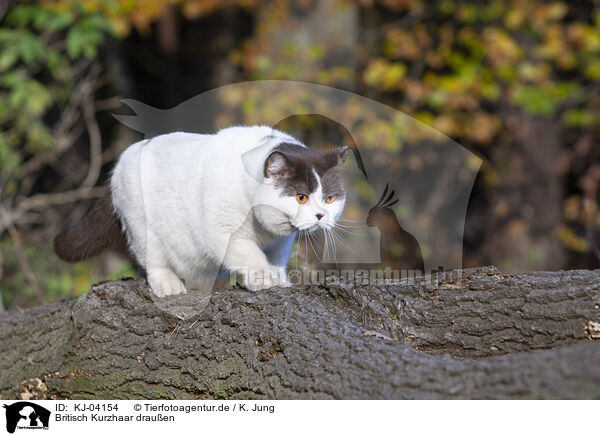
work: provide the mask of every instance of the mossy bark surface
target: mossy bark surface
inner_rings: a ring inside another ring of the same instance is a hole
[[[2,399],[31,398],[115,399],[196,399],[200,398],[319,399],[582,398],[600,398],[600,333],[596,329],[600,320],[600,271],[537,272],[507,276],[490,267],[438,275],[436,285],[422,283],[369,286],[346,283],[293,288],[275,288],[255,293],[239,289],[214,291],[211,295],[193,293],[161,299],[153,296],[144,281],[132,279],[100,283],[80,298],[31,309],[0,314],[0,392]]]

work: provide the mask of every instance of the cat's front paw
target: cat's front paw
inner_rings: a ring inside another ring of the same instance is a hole
[[[161,271],[157,272],[148,272],[148,282],[154,294],[159,297],[165,297],[165,296],[181,294],[187,292],[186,288],[182,281],[171,272]]]
[[[284,287],[290,286],[290,284],[286,274],[285,269],[279,269],[270,271],[268,270],[263,273],[258,273],[254,274],[250,273],[244,275],[244,286],[251,291],[257,291],[277,286]]]

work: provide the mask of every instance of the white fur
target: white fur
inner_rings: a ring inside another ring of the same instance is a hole
[[[138,142],[130,146],[121,156],[111,177],[111,189],[114,208],[123,225],[132,251],[140,265],[146,268],[149,283],[155,295],[162,296],[186,292],[186,288],[211,289],[220,267],[240,273],[247,288],[255,290],[288,283],[285,270],[296,228],[314,230],[332,225],[341,213],[344,205],[341,199],[327,205],[322,197],[321,184],[304,204],[299,204],[294,196],[282,196],[273,179],[263,175],[264,163],[273,148],[282,142],[300,143],[293,137],[265,126],[227,128],[213,135],[194,134],[177,132]],[[252,281],[253,272],[266,273],[257,281]],[[325,215],[320,221],[316,217],[317,212]]]

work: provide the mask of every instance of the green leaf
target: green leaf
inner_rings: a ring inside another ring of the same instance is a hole
[[[27,143],[27,149],[33,153],[38,153],[46,151],[52,148],[54,141],[50,130],[46,126],[41,123],[35,123],[26,131]]]
[[[14,29],[6,28],[0,28],[0,42],[11,41],[9,40],[13,39],[14,33]]]
[[[427,102],[430,107],[434,109],[440,109],[445,103],[448,97],[448,92],[440,87],[433,90],[427,97]]]
[[[52,102],[52,97],[49,91],[39,82],[33,79],[31,79],[26,82],[25,86],[29,97],[27,100],[26,108],[30,114],[42,115]]]
[[[586,110],[573,108],[566,111],[563,117],[565,124],[569,126],[581,128],[585,128],[593,126],[597,124],[600,120],[600,113]]]
[[[570,98],[577,98],[581,96],[582,90],[580,86],[574,83],[568,82],[562,82],[560,83],[552,83],[541,86],[535,85],[519,86],[515,91],[513,101],[515,104],[523,108],[528,112],[535,115],[550,116],[554,115],[559,104]]]
[[[19,53],[14,46],[10,46],[1,51],[0,52],[0,71],[4,71],[13,66],[17,61],[19,57]]]
[[[75,60],[83,55],[89,58],[95,57],[97,52],[97,48],[104,40],[104,35],[99,31],[95,29],[80,25],[79,25],[70,29],[67,35],[66,44],[68,55]]]
[[[555,99],[545,90],[538,86],[522,86],[515,92],[514,103],[534,115],[552,116],[554,114],[556,107]]]
[[[587,78],[592,80],[596,80],[600,79],[600,59],[593,59],[589,64],[585,66],[585,74]]]
[[[18,166],[19,162],[19,154],[12,150],[9,142],[5,136],[0,133],[0,166],[6,173],[10,173],[12,169]]]
[[[27,98],[27,90],[25,84],[25,78],[20,74],[16,72],[7,72],[2,77],[2,82],[6,87],[9,91],[7,101],[12,109],[16,109],[22,106],[26,102]]]
[[[64,56],[57,52],[52,50],[48,52],[46,58],[47,62],[47,66],[49,70],[53,77],[57,80],[65,80],[70,74],[70,69],[69,64],[67,60]]]
[[[6,17],[6,23],[19,27],[23,27],[27,25],[39,12],[42,8],[37,5],[25,4],[21,4],[16,6],[10,10]]]
[[[62,30],[71,25],[73,22],[74,17],[71,11],[62,11],[55,14],[48,18],[45,22],[40,24],[40,29],[44,29],[50,32],[57,32]]]
[[[79,23],[80,26],[87,29],[91,29],[102,30],[110,32],[112,31],[112,25],[110,21],[104,16],[99,14],[92,14],[94,15],[89,15],[80,20]]]
[[[11,88],[23,83],[24,79],[23,75],[15,71],[11,71],[4,74],[4,75],[0,76],[0,83],[5,85],[6,87]]]
[[[45,45],[35,36],[29,32],[24,32],[19,40],[19,48],[21,57],[26,65],[30,65],[38,61],[44,60],[46,51]]]
[[[45,30],[45,25],[51,18],[53,14],[50,10],[42,7],[32,15],[32,20],[33,27],[39,30]]]

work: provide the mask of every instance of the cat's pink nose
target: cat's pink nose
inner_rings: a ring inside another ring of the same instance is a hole
[[[319,213],[317,214],[316,215],[317,219],[320,220],[324,215]]]

